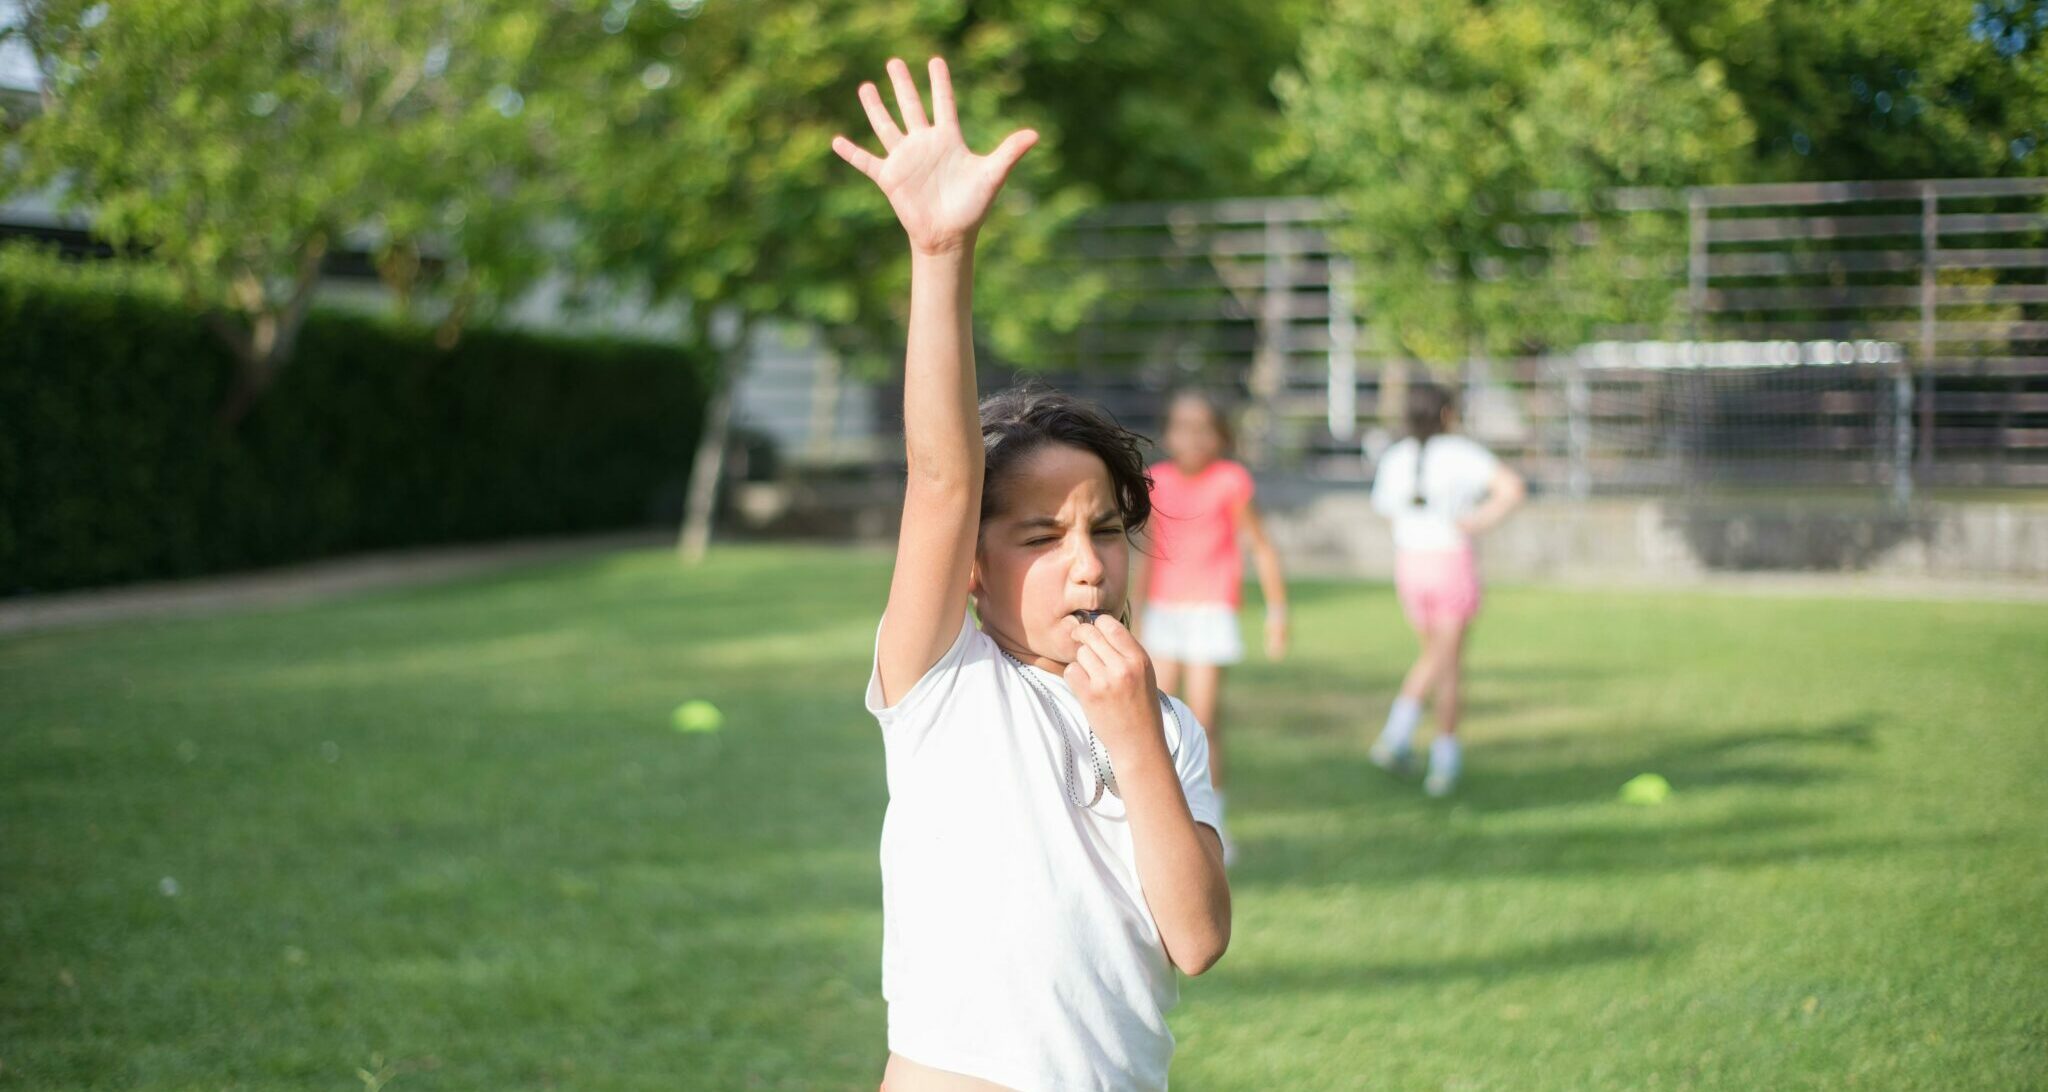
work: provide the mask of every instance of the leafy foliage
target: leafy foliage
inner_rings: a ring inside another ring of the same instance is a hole
[[[2042,175],[2048,167],[2048,74],[2048,2],[2027,0],[1656,0],[1655,7],[1689,58],[1718,60],[1756,128],[1756,143],[1740,163],[1744,179],[1839,179]]]
[[[437,282],[450,298],[451,331],[475,304],[512,291],[543,267],[530,236],[535,217],[553,205],[544,170],[545,132],[521,111],[517,86],[539,60],[547,27],[530,6],[502,0],[454,0],[396,5],[370,0],[224,0],[220,2],[28,0],[19,30],[44,72],[40,107],[16,122],[9,188],[50,187],[67,204],[91,212],[95,232],[122,249],[144,252],[171,271],[184,302],[208,312],[243,367],[223,414],[238,419],[291,355],[324,259],[346,246],[367,251],[405,301],[426,282]]]
[[[1469,350],[1514,351],[1536,344],[1566,342],[1599,321],[1663,306],[1631,263],[1653,262],[1668,248],[1667,232],[1651,221],[1622,218],[1604,196],[1615,187],[1678,185],[1727,176],[1752,131],[1718,64],[1684,57],[1648,8],[1534,1],[1338,0],[1305,38],[1300,71],[1286,76],[1280,89],[1294,130],[1291,152],[1315,181],[1334,190],[1350,215],[1346,243],[1360,255],[1360,286],[1383,348],[1435,360],[1461,359]],[[1540,215],[1526,203],[1541,191],[1552,196],[1552,208]]]

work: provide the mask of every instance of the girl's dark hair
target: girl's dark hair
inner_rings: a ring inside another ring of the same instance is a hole
[[[1128,535],[1142,528],[1151,515],[1150,478],[1145,467],[1141,437],[1127,429],[1100,407],[1057,391],[1033,385],[1023,385],[991,395],[980,403],[979,414],[985,457],[980,517],[983,522],[1002,512],[1005,489],[1020,464],[1033,453],[1049,445],[1069,446],[1098,456],[1108,470],[1118,510]]]
[[[1448,389],[1434,382],[1420,381],[1411,385],[1408,391],[1405,414],[1409,434],[1421,442],[1445,431],[1444,412],[1455,405],[1455,397]]]
[[[1223,449],[1227,452],[1234,448],[1235,434],[1229,418],[1220,402],[1211,394],[1203,390],[1190,388],[1176,391],[1169,396],[1166,404],[1169,416],[1173,407],[1181,401],[1189,401],[1199,404],[1208,411],[1212,425],[1221,437]]]
[[[1446,388],[1433,382],[1421,381],[1411,385],[1408,392],[1405,417],[1410,435],[1416,439],[1418,446],[1415,463],[1412,505],[1419,508],[1427,506],[1423,469],[1429,439],[1445,432],[1444,415],[1455,403],[1455,396]]]

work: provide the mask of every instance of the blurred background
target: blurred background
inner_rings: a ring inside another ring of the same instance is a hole
[[[1170,390],[1199,387],[1225,405],[1295,587],[1297,655],[1236,673],[1238,941],[1221,967],[1185,988],[1175,1083],[1193,1088],[2044,1087],[2048,602],[2048,2],[2035,0],[1270,0],[1266,2],[557,0],[0,0],[0,1079],[0,1087],[869,1087],[879,1077],[879,750],[858,704],[901,496],[900,346],[908,277],[900,231],[869,182],[828,154],[832,134],[866,135],[853,90],[892,57],[948,56],[972,146],[1028,123],[1043,134],[983,235],[977,312],[984,389],[1032,377],[1092,398],[1156,437]],[[1533,503],[1485,543],[1494,602],[1473,646],[1468,784],[1433,803],[1369,769],[1362,753],[1413,651],[1387,584],[1392,546],[1365,493],[1414,381],[1457,388],[1468,430],[1530,479]],[[1664,804],[1629,805],[1616,790],[1649,771],[1676,789]]]

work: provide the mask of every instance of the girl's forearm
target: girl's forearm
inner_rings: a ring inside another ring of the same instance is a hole
[[[1482,533],[1490,531],[1497,527],[1522,503],[1523,495],[1518,492],[1494,494],[1471,514],[1470,521],[1476,531]]]
[[[1231,923],[1230,896],[1222,864],[1206,843],[1188,807],[1175,768],[1162,740],[1141,749],[1139,753],[1114,756],[1118,782],[1132,827],[1141,886],[1172,963],[1186,974],[1198,975],[1216,962],[1228,946]]]
[[[913,248],[911,300],[905,369],[904,420],[906,455],[913,480],[979,487],[982,459],[971,326],[973,238],[959,248],[931,254]]]
[[[1286,618],[1288,611],[1288,601],[1283,572],[1277,550],[1267,542],[1261,541],[1254,547],[1254,561],[1267,611],[1269,617]]]

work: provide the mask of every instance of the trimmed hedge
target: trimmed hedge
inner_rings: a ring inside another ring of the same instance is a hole
[[[371,318],[320,312],[307,321],[295,356],[246,420],[229,431],[213,417],[232,377],[233,360],[205,325],[148,274],[64,264],[42,255],[0,251],[0,595],[234,570],[354,550],[645,525],[679,511],[712,371],[703,358],[671,346],[476,330],[447,353],[434,347],[430,332]]]

